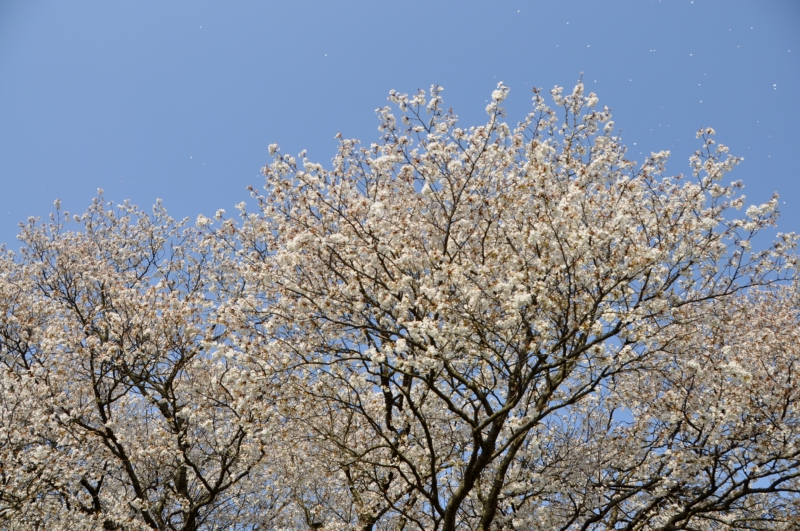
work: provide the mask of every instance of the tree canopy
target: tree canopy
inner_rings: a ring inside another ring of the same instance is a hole
[[[493,93],[485,125],[463,128],[443,105],[440,86],[411,95],[390,92],[390,106],[378,109],[381,139],[369,146],[339,136],[339,151],[328,166],[283,154],[273,143],[263,191],[251,190],[255,203],[238,205],[239,219],[198,216],[195,225],[171,219],[159,203],[149,214],[128,203],[113,205],[100,194],[84,214],[72,217],[58,207],[48,224],[32,218],[20,231],[21,251],[2,255],[0,266],[0,520],[8,529],[264,530],[268,529],[453,530],[457,529],[636,530],[792,529],[800,517],[800,454],[798,301],[794,234],[781,234],[767,247],[752,240],[777,221],[777,199],[745,208],[741,182],[724,182],[739,160],[702,128],[689,176],[666,174],[667,152],[653,153],[641,163],[629,160],[608,110],[579,83],[570,94],[552,90],[552,109],[535,89],[532,111],[513,129],[503,121],[507,88],[501,83]]]

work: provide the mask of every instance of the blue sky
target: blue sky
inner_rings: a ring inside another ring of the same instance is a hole
[[[247,185],[261,186],[260,167],[269,161],[267,146],[276,141],[287,154],[307,148],[309,158],[326,164],[334,154],[336,132],[370,143],[379,137],[374,109],[385,104],[389,89],[411,92],[435,83],[443,85],[446,106],[452,106],[465,126],[483,122],[485,102],[500,79],[511,87],[508,120],[514,124],[529,108],[531,87],[573,86],[579,76],[610,108],[634,159],[641,160],[651,151],[672,150],[669,173],[688,173],[688,157],[699,145],[693,134],[701,127],[715,127],[717,139],[746,160],[730,177],[744,180],[749,202],[765,202],[775,190],[781,194],[781,231],[800,231],[800,0],[744,0],[358,1],[209,2],[205,1],[48,1],[0,0],[0,240],[13,248],[20,220],[49,214],[57,197],[69,212],[82,212],[101,186],[115,203],[127,198],[145,208],[160,197],[174,217],[210,215],[248,198]]]

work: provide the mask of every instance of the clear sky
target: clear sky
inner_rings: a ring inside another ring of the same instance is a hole
[[[720,141],[746,160],[730,177],[744,180],[749,201],[761,202],[780,192],[783,231],[800,231],[800,0],[619,0],[477,1],[453,0],[273,1],[269,2],[144,0],[128,1],[0,0],[0,241],[16,247],[17,224],[31,215],[46,217],[58,197],[69,212],[82,212],[101,186],[115,203],[127,198],[145,208],[160,197],[174,217],[208,215],[247,199],[246,185],[261,186],[260,167],[268,161],[267,145],[274,142],[293,155],[306,147],[309,158],[326,164],[334,154],[336,132],[370,143],[378,138],[375,108],[384,105],[390,88],[409,93],[436,83],[444,87],[445,106],[452,106],[465,126],[483,122],[485,102],[500,79],[510,86],[508,121],[514,123],[529,109],[531,87],[573,86],[579,76],[610,108],[634,159],[641,161],[650,151],[672,150],[671,173],[688,173],[688,156],[700,145],[693,135],[701,126],[715,127]]]

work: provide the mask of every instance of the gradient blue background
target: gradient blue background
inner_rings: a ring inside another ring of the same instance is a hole
[[[384,105],[389,89],[411,92],[437,83],[445,87],[445,104],[454,108],[464,126],[483,122],[486,101],[499,79],[511,87],[508,121],[515,124],[529,108],[531,87],[573,86],[582,72],[587,86],[610,108],[634,159],[641,160],[651,151],[672,150],[671,173],[688,173],[688,156],[700,145],[693,136],[699,127],[714,126],[721,141],[746,160],[730,177],[744,180],[749,202],[761,202],[780,191],[783,231],[800,231],[800,193],[798,163],[800,148],[800,0],[757,0],[365,1],[291,1],[277,2],[0,0],[0,241],[16,247],[17,223],[32,215],[46,217],[58,197],[69,212],[82,212],[101,186],[115,203],[127,198],[146,208],[160,197],[174,217],[210,215],[248,198],[247,185],[261,186],[260,167],[268,161],[267,145],[276,141],[287,154],[307,148],[310,159],[326,163],[334,155],[337,131],[368,143],[377,139],[375,108]]]

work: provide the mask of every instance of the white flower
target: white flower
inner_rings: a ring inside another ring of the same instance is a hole
[[[211,224],[213,221],[210,219],[201,214],[197,216],[196,223],[196,227],[201,228]]]
[[[760,208],[756,205],[752,205],[747,208],[746,212],[745,212],[747,216],[753,219],[754,219],[760,216],[762,212]]]
[[[498,103],[503,101],[508,96],[509,88],[503,84],[502,81],[498,83],[497,88],[492,93],[492,100]]]
[[[553,98],[556,105],[562,105],[563,103],[563,98],[561,95],[563,91],[563,87],[556,86],[551,90],[551,94]]]
[[[279,149],[279,147],[277,143],[273,143],[268,146],[268,149],[270,156],[275,156]]]
[[[375,217],[379,218],[383,216],[385,209],[385,205],[381,202],[374,202],[370,207],[370,214]]]

